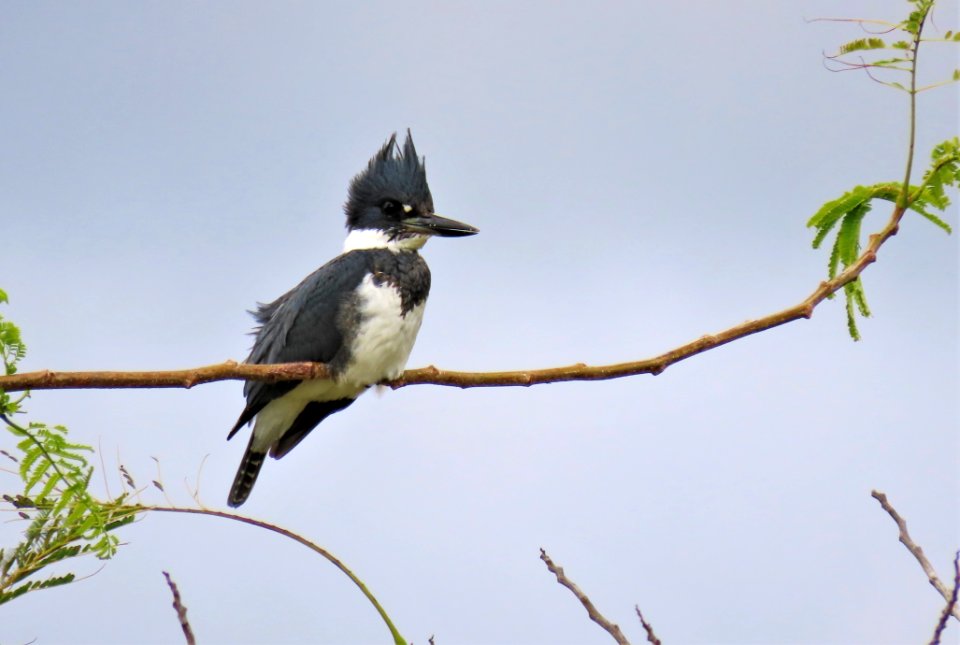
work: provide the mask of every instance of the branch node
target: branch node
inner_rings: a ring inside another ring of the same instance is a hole
[[[952,590],[947,589],[938,576],[935,570],[923,552],[922,548],[914,542],[908,532],[906,522],[892,506],[883,492],[874,489],[870,495],[879,502],[883,510],[887,512],[897,525],[899,533],[899,540],[916,559],[927,576],[929,582],[941,595],[949,604],[952,596]],[[956,619],[960,621],[960,611],[954,603],[950,608],[950,612]]]

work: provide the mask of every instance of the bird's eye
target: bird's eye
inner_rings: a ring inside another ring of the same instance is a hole
[[[381,209],[383,213],[389,216],[396,216],[399,214],[400,208],[399,204],[395,201],[391,200],[385,200],[381,205]]]

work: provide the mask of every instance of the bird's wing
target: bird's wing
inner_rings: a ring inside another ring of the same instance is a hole
[[[327,363],[335,362],[343,346],[343,329],[345,306],[369,269],[369,259],[364,253],[352,252],[337,257],[310,275],[294,288],[270,304],[260,304],[253,314],[259,324],[254,345],[246,362],[261,364],[308,361]],[[287,381],[272,383],[248,381],[243,389],[248,404],[228,436],[232,437],[242,426],[253,419],[268,403],[292,390],[301,381]]]

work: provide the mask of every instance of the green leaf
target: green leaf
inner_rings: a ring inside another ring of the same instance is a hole
[[[878,49],[884,49],[887,45],[881,38],[863,38],[846,43],[839,48],[839,54],[844,55],[856,51]]]
[[[871,209],[869,202],[863,202],[855,208],[844,218],[837,236],[837,243],[840,259],[845,268],[854,263],[859,255],[860,249],[860,233],[862,220]]]
[[[58,471],[54,470],[49,477],[38,495],[38,497],[42,499],[48,497],[62,478],[62,477]]]
[[[839,236],[836,236],[831,249],[831,253],[828,260],[828,277],[831,281],[837,274],[841,255],[840,251]]]
[[[925,210],[915,202],[910,207],[911,210],[921,215],[929,221],[942,229],[948,234],[952,234],[952,227],[947,223],[935,215]]]
[[[36,584],[35,588],[40,589],[63,585],[74,581],[76,575],[70,573],[63,575],[49,578]]]
[[[0,303],[9,303],[8,296],[4,290],[0,289]]]
[[[77,556],[81,550],[81,545],[71,545],[54,550],[42,559],[43,566],[49,565],[61,560]]]
[[[859,341],[861,338],[856,322],[854,308],[852,301],[848,293],[846,304],[846,310],[848,331],[851,337],[855,341]]]
[[[28,582],[16,588],[9,592],[4,592],[0,591],[0,604],[3,604],[18,597],[31,590],[32,586],[32,583]]]
[[[807,227],[815,227],[819,230],[813,242],[813,247],[818,248],[829,232],[841,218],[867,200],[872,197],[872,188],[864,186],[858,186],[836,199],[826,203],[807,221]]]
[[[870,62],[874,66],[886,67],[895,69],[899,69],[903,71],[910,71],[910,67],[896,67],[897,64],[902,63],[910,63],[910,59],[896,58],[882,59]]]
[[[20,478],[26,480],[33,464],[43,453],[33,445],[30,440],[25,440],[24,442],[20,442],[18,446],[25,454],[20,463]],[[26,450],[29,448],[33,448],[33,450]]]
[[[45,459],[38,465],[30,475],[25,484],[24,493],[29,494],[32,488],[36,486],[53,464],[50,460]]]
[[[857,279],[845,285],[845,289],[853,300],[860,315],[864,317],[871,317],[871,312],[865,298],[865,293],[860,276]]]

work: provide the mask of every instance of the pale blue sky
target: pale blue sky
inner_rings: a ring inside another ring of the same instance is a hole
[[[391,132],[411,126],[439,212],[480,227],[476,238],[432,241],[423,251],[434,275],[432,296],[410,365],[483,370],[636,360],[800,301],[823,277],[826,255],[810,250],[805,221],[821,204],[854,185],[901,178],[906,140],[906,98],[855,73],[830,74],[820,53],[862,34],[851,24],[806,23],[816,16],[902,17],[903,1],[709,2],[672,3],[109,2],[0,3],[0,213],[4,234],[0,284],[12,298],[2,314],[21,324],[30,352],[23,369],[180,368],[246,357],[253,303],[274,299],[340,250],[347,183]],[[666,643],[894,643],[926,641],[942,605],[869,492],[884,489],[943,576],[959,543],[958,240],[911,216],[864,277],[875,318],[862,323],[863,342],[848,340],[841,301],[825,303],[813,317],[691,359],[655,377],[468,392],[425,385],[365,396],[351,410],[331,418],[284,461],[268,463],[244,512],[303,533],[337,554],[369,584],[407,638],[420,643],[589,643],[609,640],[537,559],[542,546],[636,643],[644,640],[632,610],[637,602]],[[208,518],[152,516],[121,533],[129,545],[92,580],[22,598],[0,610],[2,643],[170,643],[181,638],[161,569],[177,579],[198,638],[205,643],[386,643],[389,635],[361,594],[331,565],[278,536]],[[247,439],[224,440],[243,405],[240,383],[221,383],[184,391],[36,392],[28,418],[67,424],[77,440],[101,446],[115,490],[117,456],[141,484],[156,478],[156,456],[171,500],[186,505],[201,462],[203,503],[221,509]],[[958,130],[956,87],[921,96],[918,157]],[[939,44],[924,54],[940,71],[956,66],[957,50]],[[957,3],[945,2],[935,16],[940,29],[957,29]],[[0,543],[12,544],[23,524],[0,524]],[[889,212],[879,206],[865,224],[876,231]]]

